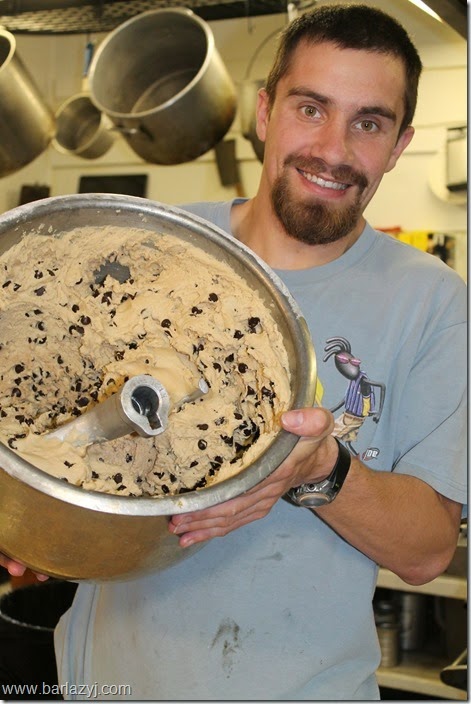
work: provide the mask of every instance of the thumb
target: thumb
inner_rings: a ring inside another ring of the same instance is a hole
[[[324,408],[317,407],[313,408],[298,409],[285,412],[281,418],[282,425],[284,429],[297,435],[320,439],[332,433],[334,426],[334,421],[332,413]]]

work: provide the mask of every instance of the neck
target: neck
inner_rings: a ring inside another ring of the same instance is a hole
[[[326,264],[340,257],[356,242],[364,228],[365,222],[364,217],[360,220],[352,231],[338,241],[323,245],[312,245],[301,242],[288,235],[283,226],[276,216],[270,202],[263,202],[263,197],[259,194],[253,198],[241,204],[233,206],[231,213],[231,226],[234,236],[240,241],[246,245],[274,269],[287,270],[306,269]]]

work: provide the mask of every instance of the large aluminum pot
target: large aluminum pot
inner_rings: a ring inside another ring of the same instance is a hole
[[[59,152],[73,155],[88,159],[96,159],[108,152],[114,142],[113,126],[109,119],[95,107],[87,93],[81,93],[68,98],[55,113],[56,131],[52,144]]]
[[[55,129],[53,113],[44,101],[35,82],[18,55],[15,36],[1,27],[0,30],[0,178],[13,173],[31,162],[47,148],[54,134]]]
[[[169,533],[167,528],[169,516],[211,506],[245,492],[270,474],[290,452],[297,442],[297,437],[281,429],[273,442],[258,459],[235,476],[208,487],[179,495],[155,498],[129,497],[86,491],[48,475],[22,459],[7,447],[0,443],[0,551],[19,559],[32,569],[62,578],[103,581],[127,579],[167,567],[192,554],[198,547],[181,549],[177,537]],[[4,252],[24,235],[38,230],[50,234],[64,233],[81,226],[129,228],[145,228],[157,234],[164,231],[203,249],[228,263],[258,291],[276,319],[282,333],[289,359],[292,378],[291,408],[313,405],[316,380],[315,357],[306,323],[296,304],[283,284],[263,262],[246,247],[205,221],[176,208],[134,197],[103,194],[85,194],[43,199],[16,208],[0,216],[0,253]]]
[[[133,150],[147,162],[162,164],[177,164],[193,160],[209,150],[222,139],[233,122],[236,108],[236,92],[232,81],[216,49],[213,34],[206,23],[187,9],[160,9],[145,12],[123,23],[103,41],[96,52],[91,64],[88,78],[91,97],[98,109],[107,114],[120,130]]]

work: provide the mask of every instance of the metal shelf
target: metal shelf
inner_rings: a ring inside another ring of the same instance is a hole
[[[14,33],[53,34],[97,33],[109,32],[127,20],[144,11],[184,6],[192,10],[205,21],[245,17],[287,12],[287,0],[186,0],[182,2],[178,0],[118,0],[1,0],[0,5],[0,25]]]
[[[413,652],[401,652],[401,662],[396,666],[390,668],[380,667],[377,672],[377,678],[380,686],[398,690],[446,699],[467,701],[467,693],[460,689],[444,684],[440,678],[440,672],[450,664],[449,659],[445,657],[421,650]],[[400,591],[411,592],[465,601],[467,600],[467,577],[460,576],[444,573],[431,582],[423,585],[415,586],[408,584],[387,569],[379,568],[377,587]]]
[[[387,569],[380,568],[378,576],[377,587],[431,595],[464,600],[467,600],[467,582],[466,578],[445,573],[431,582],[423,585],[415,586],[408,584]]]
[[[419,652],[401,654],[402,660],[397,666],[389,668],[378,668],[377,673],[377,678],[380,686],[405,691],[446,699],[467,701],[467,693],[460,689],[446,685],[440,680],[440,671],[450,663],[443,658]]]

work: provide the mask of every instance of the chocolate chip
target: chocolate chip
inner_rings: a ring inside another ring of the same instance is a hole
[[[200,439],[198,442],[198,448],[203,451],[204,450],[207,448],[207,443],[204,439]]]
[[[210,293],[208,297],[208,299],[212,302],[217,302],[219,300],[218,297],[216,293]]]
[[[197,427],[198,429],[203,430],[208,430],[209,426],[208,424],[204,423],[202,424],[198,424]]]
[[[251,333],[252,333],[256,332],[256,328],[260,325],[260,318],[258,317],[253,316],[248,319],[248,325]]]
[[[83,335],[84,331],[84,328],[80,326],[76,325],[70,325],[69,328],[69,334],[74,334],[72,333],[76,332],[80,335]]]

